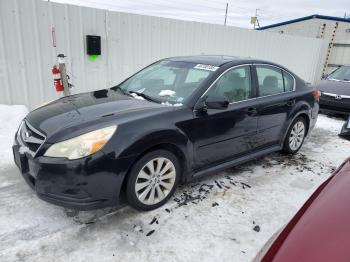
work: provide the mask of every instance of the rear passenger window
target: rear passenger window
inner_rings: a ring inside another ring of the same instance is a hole
[[[241,66],[243,67],[234,68],[230,70],[223,74],[211,88],[206,94],[216,96],[223,96],[227,97],[230,103],[237,102],[249,99],[251,96],[251,85],[250,66]]]
[[[283,79],[282,70],[279,69],[274,67],[268,66],[256,66],[257,73],[259,85],[259,96],[264,96],[278,94],[284,92],[284,84]]]
[[[286,92],[291,91],[295,90],[294,89],[294,80],[292,76],[288,73],[283,71],[283,75],[284,81],[285,90]]]

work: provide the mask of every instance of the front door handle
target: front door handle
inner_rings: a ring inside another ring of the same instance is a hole
[[[296,102],[294,98],[293,99],[289,99],[287,102],[287,106],[293,106],[295,103]]]
[[[256,115],[257,113],[257,109],[254,107],[249,107],[247,110],[247,115],[252,116]]]

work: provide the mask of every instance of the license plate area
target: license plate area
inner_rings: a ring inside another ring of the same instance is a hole
[[[18,151],[14,150],[14,159],[16,164],[22,173],[28,172],[28,160],[25,154],[20,154]]]

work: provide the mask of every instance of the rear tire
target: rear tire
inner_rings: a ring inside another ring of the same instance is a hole
[[[126,194],[129,205],[138,210],[147,211],[155,209],[165,204],[174,193],[178,184],[181,173],[179,161],[173,153],[165,150],[156,150],[146,154],[137,161],[132,168],[127,181],[126,190]]]
[[[302,117],[297,117],[292,123],[287,133],[284,143],[282,151],[287,154],[294,154],[298,152],[303,144],[306,134],[306,129],[307,125],[305,119]]]

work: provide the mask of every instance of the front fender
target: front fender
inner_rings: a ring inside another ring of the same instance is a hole
[[[182,151],[182,152],[187,158],[192,151],[192,144],[187,137],[183,133],[178,130],[165,129],[163,130],[159,130],[150,132],[146,134],[141,135],[134,140],[130,145],[130,146],[126,148],[121,152],[120,157],[124,157],[132,155],[140,155],[151,148],[161,144],[171,144],[175,146]]]
[[[175,128],[173,129],[165,129],[151,130],[146,133],[141,132],[136,136],[129,136],[128,139],[123,141],[123,143],[119,142],[114,144],[119,144],[118,150],[109,149],[111,152],[106,154],[115,159],[128,158],[132,158],[136,160],[142,155],[149,150],[158,146],[170,145],[174,148],[176,148],[176,151],[181,153],[182,156],[185,161],[183,162],[184,173],[187,173],[192,165],[193,161],[193,144],[188,138],[181,130]]]

